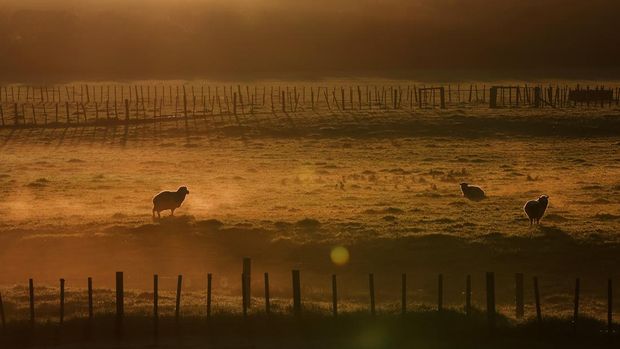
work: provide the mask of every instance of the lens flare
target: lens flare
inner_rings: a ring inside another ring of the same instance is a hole
[[[333,263],[339,266],[345,265],[349,260],[350,255],[348,250],[345,247],[341,246],[337,246],[333,248],[332,248],[331,252],[330,257]]]

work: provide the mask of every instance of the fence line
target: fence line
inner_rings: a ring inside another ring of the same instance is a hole
[[[259,122],[259,115],[330,112],[381,112],[394,111],[413,112],[417,110],[454,107],[489,108],[547,108],[608,107],[620,105],[620,87],[612,86],[548,85],[480,86],[472,83],[468,88],[460,85],[435,85],[431,86],[408,84],[395,86],[390,85],[310,86],[252,86],[236,86],[180,85],[138,85],[129,86],[121,85],[80,85],[78,91],[75,85],[65,86],[65,94],[61,93],[61,87],[0,86],[0,127],[35,127],[93,125],[104,125],[135,122],[151,122],[155,124],[183,120],[187,129],[191,120],[242,122],[247,119]]]
[[[117,272],[115,280],[116,293],[115,298],[115,328],[116,336],[122,338],[124,334],[124,319],[126,315],[125,309],[124,278],[123,272]],[[496,318],[499,313],[496,308],[495,279],[495,273],[487,272],[485,277],[486,283],[486,314],[489,330],[493,331],[496,326]],[[296,319],[302,316],[301,274],[299,270],[292,270],[292,301],[293,305],[292,314]],[[160,314],[159,310],[158,275],[154,274],[153,279],[153,335],[158,336]],[[613,312],[613,295],[612,280],[608,278],[607,287],[607,319],[605,332],[610,335],[614,333]],[[515,311],[518,319],[523,317],[523,274],[519,273],[516,275],[515,294]],[[241,278],[242,313],[244,318],[249,316],[248,306],[251,295],[248,291],[247,284],[249,277],[243,272]],[[538,277],[534,276],[533,281],[533,288],[536,312],[536,320],[540,324],[543,320]],[[579,315],[580,279],[576,279],[574,295],[574,310],[572,322],[573,331],[577,330]],[[29,279],[30,324],[32,329],[36,326],[35,310],[35,294],[34,279]],[[177,282],[174,318],[178,325],[181,315],[181,309],[182,275],[178,275]],[[467,274],[465,290],[465,304],[464,311],[466,316],[470,317],[472,313],[471,296],[471,276]],[[376,316],[375,301],[375,281],[374,274],[370,272],[369,277],[370,316]],[[65,309],[65,280],[60,278],[60,300],[59,326],[64,325]],[[206,318],[211,320],[212,292],[212,274],[208,273],[207,278]],[[332,274],[332,317],[339,317],[336,275]],[[437,283],[437,312],[443,312],[443,274],[438,274]],[[90,327],[94,318],[92,292],[92,278],[88,277],[88,322]],[[406,305],[408,301],[406,284],[407,274],[402,274],[402,282],[401,315],[407,315]],[[264,277],[264,284],[265,314],[270,317],[269,277],[265,272]],[[3,332],[6,328],[5,312],[2,297],[0,293],[0,315]]]

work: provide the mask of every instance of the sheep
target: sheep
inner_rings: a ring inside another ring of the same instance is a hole
[[[153,199],[153,218],[155,218],[155,213],[157,213],[157,217],[161,219],[160,212],[166,210],[171,210],[171,216],[174,216],[175,209],[179,208],[183,202],[185,198],[185,196],[189,194],[188,188],[184,186],[179,188],[176,192],[164,191],[156,195]]]
[[[545,212],[548,205],[548,195],[542,195],[536,200],[531,200],[527,202],[523,208],[528,217],[530,221],[530,225],[531,227],[534,223],[539,224],[540,219],[542,218]]]
[[[467,183],[461,183],[460,185],[464,196],[465,197],[470,200],[474,201],[478,201],[482,200],[486,198],[484,191],[479,187],[475,186],[472,186]]]

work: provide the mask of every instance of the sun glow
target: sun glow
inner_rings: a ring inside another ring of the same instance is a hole
[[[330,257],[333,263],[339,266],[342,266],[348,263],[350,256],[348,249],[342,246],[337,246],[333,248],[332,248],[331,252]]]

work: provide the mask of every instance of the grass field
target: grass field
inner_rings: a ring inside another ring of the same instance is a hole
[[[574,278],[582,279],[582,313],[601,321],[606,315],[606,279],[620,277],[620,208],[620,110],[612,108],[555,110],[454,108],[445,110],[326,113],[268,114],[244,119],[240,122],[219,118],[193,121],[191,130],[175,129],[172,122],[154,130],[151,124],[133,125],[128,129],[98,127],[0,130],[0,213],[0,287],[9,321],[28,318],[27,279],[33,277],[37,288],[37,311],[41,319],[54,319],[57,313],[57,286],[59,277],[67,280],[69,319],[84,314],[86,277],[94,277],[97,312],[108,313],[112,311],[114,271],[125,271],[129,313],[141,314],[150,311],[152,274],[159,273],[164,292],[174,291],[177,274],[184,274],[183,313],[189,317],[202,315],[207,271],[214,274],[215,309],[224,313],[238,311],[242,256],[253,257],[253,286],[257,304],[261,302],[263,272],[270,272],[277,310],[286,312],[291,301],[290,269],[301,269],[303,301],[320,312],[329,310],[331,273],[338,274],[342,309],[353,312],[368,308],[367,273],[375,273],[379,312],[389,314],[399,310],[401,273],[408,273],[411,308],[421,310],[435,306],[437,274],[444,273],[446,306],[461,309],[466,275],[472,274],[475,306],[484,305],[484,271],[496,271],[499,310],[509,317],[513,317],[514,272],[526,273],[526,316],[533,317],[531,276],[540,277],[544,316],[571,316]],[[151,216],[151,196],[162,190],[173,190],[186,184],[191,192],[175,217],[154,221]],[[550,206],[541,226],[530,228],[521,206],[542,194],[550,195]],[[472,203],[461,196],[459,183],[463,181],[482,186],[490,198]],[[340,245],[351,253],[348,262],[340,266],[330,261],[330,251]],[[173,294],[163,298],[164,313],[173,311]]]

